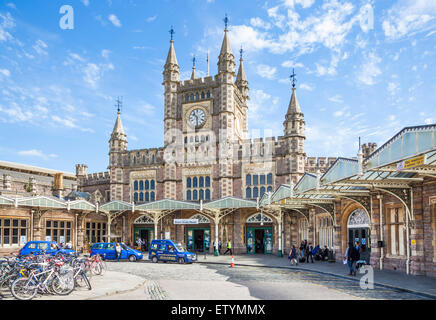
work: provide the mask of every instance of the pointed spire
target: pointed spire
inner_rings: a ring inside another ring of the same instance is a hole
[[[196,74],[195,69],[196,69],[195,67],[195,63],[196,59],[195,58],[195,54],[192,61],[193,61],[192,73],[191,76],[191,80],[194,80],[196,78]]]
[[[121,115],[121,112],[122,102],[119,97],[118,97],[116,101],[117,113],[117,117],[112,134],[112,137],[116,136],[121,135],[125,136],[125,134],[122,123],[120,115]]]
[[[240,54],[240,63],[237,76],[236,83],[241,83],[241,81],[247,81],[243,64],[243,60],[242,56],[243,52],[242,46],[241,45]]]
[[[219,73],[223,72],[227,72],[234,73],[234,66],[235,68],[234,57],[231,47],[228,35],[228,24],[229,20],[226,13],[226,16],[224,20],[225,24],[224,36],[222,44],[218,61],[218,69]]]
[[[301,110],[296,94],[296,89],[294,86],[292,89],[292,94],[290,102],[288,108],[287,114],[303,113],[301,111]]]
[[[292,94],[291,99],[289,105],[287,114],[290,114],[301,113],[301,109],[296,95],[296,89],[295,85],[296,79],[296,75],[293,68],[293,71],[291,75],[290,74],[290,78],[292,82]]]
[[[170,64],[179,66],[178,65],[178,64],[174,48],[174,43],[173,36],[175,33],[173,28],[171,25],[171,28],[169,32],[171,34],[170,47],[167,58],[165,66],[165,68],[169,67]]]

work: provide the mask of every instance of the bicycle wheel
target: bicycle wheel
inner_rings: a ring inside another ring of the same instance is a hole
[[[89,279],[87,278],[89,277],[87,277],[85,272],[82,272],[82,278],[86,285],[87,285],[89,291],[90,290],[92,289]]]
[[[67,275],[59,276],[57,274],[54,278],[52,282],[52,290],[58,295],[67,295],[71,293],[75,288],[75,282],[72,274],[65,274]]]
[[[97,263],[93,263],[91,266],[91,273],[94,275],[101,275],[102,271],[102,269],[101,265]]]
[[[100,263],[101,269],[102,270],[101,274],[104,274],[108,269],[106,261],[102,259],[100,259]]]
[[[38,290],[38,286],[31,282],[34,282],[29,279],[30,278],[17,278],[13,283],[11,287],[11,291],[13,296],[17,299],[22,300],[30,300],[34,298],[37,293]]]

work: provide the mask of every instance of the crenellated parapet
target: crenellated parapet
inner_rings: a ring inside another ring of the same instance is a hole
[[[337,158],[335,157],[308,157],[306,158],[305,167],[305,171],[311,173],[316,173],[318,169],[323,173],[324,172],[335,162]]]
[[[108,172],[100,172],[96,173],[88,174],[87,175],[80,178],[80,187],[102,184],[106,184],[110,182],[110,173]]]

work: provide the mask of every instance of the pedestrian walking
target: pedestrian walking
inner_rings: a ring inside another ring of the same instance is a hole
[[[141,238],[137,238],[136,243],[138,248],[139,247],[141,251],[142,249],[142,242]]]
[[[295,245],[293,245],[290,252],[288,257],[290,261],[290,262],[292,266],[295,262],[295,265],[298,265],[298,260],[297,251],[295,247]]]
[[[360,256],[359,252],[353,244],[354,243],[350,242],[345,254],[344,259],[344,264],[346,260],[349,270],[349,275],[356,275],[355,265],[358,260],[359,260]]]
[[[228,252],[230,251],[230,255],[233,255],[231,247],[231,241],[227,241],[227,249],[224,253],[224,255]]]
[[[218,244],[218,249],[220,255],[221,253],[222,247],[222,243],[219,239]]]
[[[314,263],[313,256],[313,252],[312,254],[313,248],[313,247],[311,243],[309,243],[309,244],[306,248],[306,262],[309,263],[309,258],[310,258],[312,263]]]
[[[119,260],[121,257],[121,245],[118,243],[117,242],[115,249],[116,257],[118,263],[119,261]]]

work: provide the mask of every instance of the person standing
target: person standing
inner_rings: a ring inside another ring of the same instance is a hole
[[[227,241],[227,249],[224,253],[224,255],[228,252],[230,251],[230,255],[233,255],[231,247],[231,241]]]
[[[308,243],[310,244],[306,246],[306,262],[309,263],[309,258],[310,258],[312,263],[314,263],[313,259],[313,255],[312,250],[313,252],[313,247],[311,243]]]
[[[121,245],[118,243],[116,243],[115,251],[116,255],[117,262],[119,262],[119,260],[121,257]]]
[[[219,239],[218,244],[218,249],[220,255],[221,253],[222,247],[222,243]]]
[[[141,238],[137,238],[136,242],[138,247],[140,248],[141,251],[142,249],[142,242]]]
[[[297,264],[298,266],[298,262],[297,251],[295,247],[295,245],[293,245],[289,254],[289,259],[292,266],[294,262],[296,266]]]

